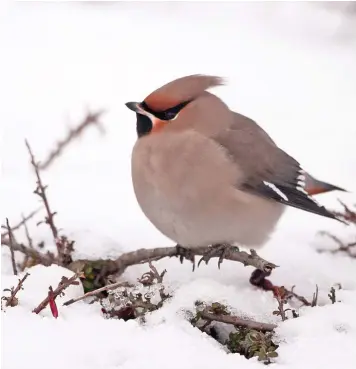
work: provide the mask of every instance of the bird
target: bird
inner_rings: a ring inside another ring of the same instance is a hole
[[[129,102],[124,105],[136,113],[136,127],[137,139],[132,149],[131,164],[131,173],[134,192],[138,203],[143,213],[158,230],[186,251],[209,246],[212,251],[204,260],[220,253],[221,260],[228,245],[236,244],[255,249],[262,247],[270,237],[288,206],[331,219],[340,220],[334,214],[315,201],[314,195],[336,190],[345,191],[343,188],[318,180],[303,169],[298,161],[281,149],[256,121],[232,110],[217,96],[209,91],[213,87],[226,85],[226,80],[218,76],[195,74],[175,79],[154,90],[140,102]],[[250,280],[252,284],[267,289],[271,289],[265,278],[267,274],[257,270]]]

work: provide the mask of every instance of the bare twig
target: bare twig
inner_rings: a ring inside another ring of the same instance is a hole
[[[13,235],[12,230],[9,224],[8,218],[6,218],[6,222],[7,230],[9,236],[8,241],[9,239],[9,246],[11,254],[11,257],[12,267],[14,275],[16,275],[18,274],[16,264],[14,250],[14,245],[15,241]]]
[[[340,240],[337,236],[333,235],[326,231],[322,231],[318,233],[323,236],[326,236],[330,238],[336,243],[337,243],[339,247],[337,249],[329,250],[322,249],[318,249],[318,252],[328,252],[333,254],[337,253],[342,252],[346,253],[349,257],[354,258],[356,258],[356,241],[348,243],[345,244],[344,242]]]
[[[38,165],[39,169],[43,170],[48,168],[55,160],[57,158],[61,155],[64,149],[75,139],[79,137],[88,126],[93,125],[97,126],[103,132],[103,128],[99,119],[105,111],[99,111],[95,113],[89,112],[83,121],[76,127],[70,129],[66,136],[63,140],[58,141],[56,147],[50,152],[48,156],[43,162]]]
[[[344,211],[343,213],[339,212],[334,212],[332,213],[338,217],[340,217],[346,221],[349,222],[356,224],[356,210],[352,210],[345,204],[339,199],[338,198],[339,203],[343,206]],[[356,204],[354,205],[355,207],[356,205]]]
[[[39,314],[50,302],[51,301],[55,301],[56,297],[60,295],[62,295],[64,290],[71,285],[78,285],[79,283],[76,279],[81,276],[83,275],[80,272],[76,273],[70,278],[63,277],[55,290],[54,291],[50,285],[49,290],[48,296],[33,310],[34,313]]]
[[[290,291],[286,290],[283,286],[275,289],[275,293],[274,296],[278,303],[278,310],[274,311],[273,313],[274,315],[278,315],[281,317],[282,321],[284,321],[288,319],[286,316],[286,311],[290,310],[292,309],[284,309],[285,299],[284,297],[288,295],[286,294]]]
[[[51,211],[48,199],[46,195],[46,191],[47,187],[43,185],[40,175],[39,164],[35,161],[35,157],[27,140],[25,142],[29,153],[31,158],[31,163],[34,169],[36,175],[37,181],[37,187],[34,193],[38,195],[42,200],[44,204],[46,211],[47,215],[45,218],[45,223],[49,225],[57,248],[59,265],[65,265],[69,264],[72,260],[70,254],[73,249],[73,242],[69,241],[65,236],[59,237],[59,232],[54,222],[54,217],[57,213]]]
[[[126,286],[127,288],[127,282],[117,282],[105,286],[101,288],[97,289],[93,291],[88,292],[81,296],[77,298],[73,299],[71,299],[63,303],[64,306],[68,306],[79,301],[83,300],[88,297],[95,296],[99,294],[104,291],[111,290],[115,289],[119,287]]]
[[[26,236],[28,243],[29,248],[33,248],[33,241],[31,237],[27,226],[27,221],[26,223],[25,218],[23,214],[21,215],[24,222],[23,223]],[[25,255],[25,257],[22,263],[21,268],[22,272],[29,264],[29,260],[31,259],[29,256]]]
[[[316,290],[314,294],[313,292],[313,298],[311,303],[311,307],[313,307],[317,306],[318,298],[318,285],[316,285]]]
[[[18,300],[16,296],[16,295],[22,288],[22,286],[27,277],[31,274],[27,273],[26,273],[22,279],[19,279],[18,285],[14,288],[12,287],[10,291],[11,295],[8,297],[3,296],[2,299],[6,301],[5,307],[6,306],[15,306],[18,304]]]
[[[31,248],[22,244],[13,242],[12,247],[13,251],[18,251],[31,258],[38,261],[41,264],[48,266],[52,264],[58,264],[58,262],[53,254],[49,252],[45,253],[40,252],[33,248]],[[2,246],[7,246],[11,249],[10,244],[11,246],[10,239],[8,238],[2,237],[1,242]]]
[[[22,214],[22,220],[16,225],[12,227],[12,231],[14,231],[21,227],[22,225],[26,225],[26,222],[32,218],[37,214],[42,207],[40,207],[33,211],[25,217]],[[8,235],[8,231],[6,231],[1,234],[2,237]],[[1,228],[6,229],[8,228],[4,225],[2,225]]]
[[[336,303],[336,291],[334,287],[331,287],[330,292],[328,295],[328,296],[330,299],[332,303],[332,304]]]
[[[301,302],[306,306],[311,306],[311,303],[303,296],[299,295],[296,293],[294,291],[295,286],[292,286],[291,290],[289,291],[288,292],[288,293],[290,296],[295,298]]]
[[[41,179],[39,171],[39,163],[36,162],[35,159],[34,155],[29,144],[27,140],[25,140],[26,145],[31,159],[31,163],[34,169],[36,175],[37,181],[37,187],[35,191],[35,192],[42,200],[44,204],[47,213],[46,222],[49,226],[51,230],[54,239],[56,242],[58,235],[58,230],[54,223],[54,216],[56,213],[51,211],[49,203],[46,194],[46,190],[47,186],[44,186]]]
[[[204,310],[200,312],[200,317],[205,320],[210,321],[216,321],[228,324],[231,324],[237,327],[244,327],[261,331],[273,331],[278,325],[273,324],[258,322],[250,320],[244,319],[234,316],[222,314],[216,315],[218,314],[213,314],[208,311],[208,309],[204,309]]]
[[[33,242],[28,229],[27,224],[28,216],[26,219],[22,213],[22,215],[23,223],[25,231],[26,239],[27,237],[28,244],[30,248],[33,248]]]

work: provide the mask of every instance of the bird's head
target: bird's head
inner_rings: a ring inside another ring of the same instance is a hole
[[[222,77],[202,75],[191,75],[180,78],[166,84],[149,94],[142,102],[128,102],[125,106],[137,113],[137,131],[138,137],[164,130],[170,129],[179,130],[193,128],[199,130],[211,132],[211,125],[216,126],[224,114],[228,114],[230,112],[226,105],[216,96],[206,91],[208,89],[215,86],[224,85]]]

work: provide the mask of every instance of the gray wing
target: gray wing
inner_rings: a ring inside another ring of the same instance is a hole
[[[305,190],[305,174],[297,161],[282,150],[276,146],[274,142],[262,128],[258,126],[256,122],[240,114],[234,113],[235,117],[234,122],[230,129],[220,133],[215,139],[218,142],[226,149],[230,155],[232,160],[235,161],[244,173],[244,181],[236,184],[236,186],[241,189],[278,202],[283,204],[297,208],[326,217],[338,220],[332,213],[312,199]]]

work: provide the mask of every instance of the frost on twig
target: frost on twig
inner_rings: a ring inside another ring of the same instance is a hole
[[[52,286],[49,286],[49,289],[47,297],[32,311],[37,314],[39,314],[49,303],[52,313],[52,314],[56,319],[58,316],[58,311],[55,300],[57,296],[63,296],[64,294],[64,290],[71,285],[79,285],[79,281],[77,281],[78,278],[82,276],[82,274],[78,272],[74,274],[71,278],[63,277],[55,290],[52,289]]]
[[[171,296],[170,294],[166,292],[166,287],[163,283],[163,277],[166,273],[165,269],[162,273],[159,273],[150,260],[149,265],[150,271],[143,274],[138,280],[138,285],[122,286],[113,290],[109,290],[108,298],[101,300],[102,310],[106,317],[111,318],[117,318],[125,320],[140,318],[142,321],[147,313],[160,309],[163,305]]]
[[[1,300],[5,301],[5,305],[6,307],[10,306],[13,307],[18,305],[18,299],[16,295],[22,288],[23,290],[23,284],[26,279],[30,274],[28,273],[26,273],[23,278],[19,279],[19,281],[16,287],[17,288],[11,287],[11,289],[5,289],[2,291],[6,292],[10,292],[10,296],[2,296]]]

